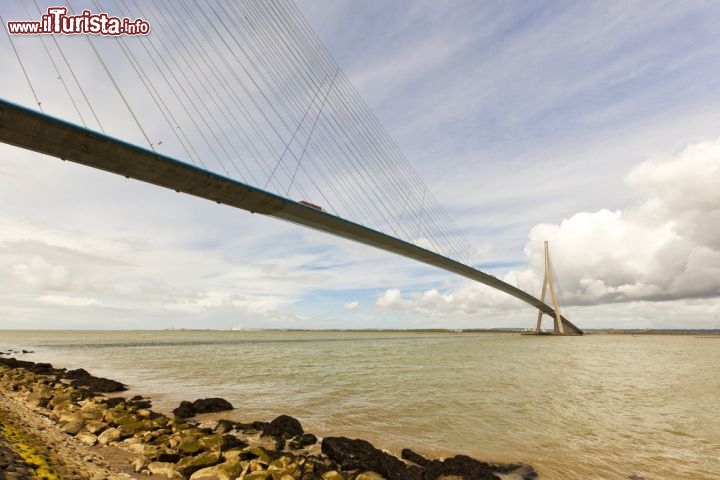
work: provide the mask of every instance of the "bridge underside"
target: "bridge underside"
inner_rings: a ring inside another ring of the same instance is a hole
[[[362,243],[413,259],[469,278],[504,292],[529,304],[546,314],[556,317],[554,309],[533,296],[492,276],[456,261],[399,239],[325,212],[301,204],[297,202],[196,167],[157,153],[69,123],[0,99],[0,141],[14,146],[71,161],[231,206],[281,219]],[[562,316],[565,334],[582,335],[582,331]]]

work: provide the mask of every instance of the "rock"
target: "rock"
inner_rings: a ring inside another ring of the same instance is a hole
[[[402,458],[422,467],[425,467],[431,463],[431,461],[425,457],[407,448],[402,450],[401,454],[401,458]]]
[[[56,370],[48,363],[38,363],[27,361],[18,360],[14,358],[1,358],[0,363],[12,368],[20,368],[39,375],[52,375],[56,373]]]
[[[258,446],[248,446],[242,450],[239,458],[244,460],[253,459],[259,459],[262,461],[267,462],[269,458],[268,453],[262,448]]]
[[[134,436],[146,429],[146,421],[132,421],[130,422],[119,423],[118,428],[123,438]]]
[[[182,401],[179,406],[172,411],[174,416],[183,419],[190,418],[196,414],[195,408],[194,408],[192,403],[188,401]]]
[[[179,453],[166,450],[157,454],[156,460],[162,462],[168,462],[177,463],[183,456]]]
[[[91,433],[87,432],[80,432],[74,437],[77,439],[90,446],[92,446],[98,443],[98,437],[95,435]]]
[[[235,430],[239,424],[230,420],[222,419],[218,421],[214,430],[216,434],[217,433],[223,434]]]
[[[100,434],[103,431],[108,428],[107,424],[100,420],[88,420],[85,425],[85,429],[89,432],[96,435]]]
[[[294,479],[295,475],[301,473],[301,469],[299,465],[293,461],[293,458],[288,456],[283,456],[276,459],[268,466],[267,471],[270,472],[274,480],[281,480],[284,478]]]
[[[100,377],[88,376],[73,380],[71,383],[72,386],[80,387],[81,386],[85,387],[90,391],[94,393],[109,393],[127,390],[127,387],[123,384],[114,380],[104,378]]]
[[[130,399],[127,403],[128,406],[135,407],[139,409],[148,409],[152,407],[152,404],[150,400],[143,397],[138,394]]]
[[[225,451],[234,448],[239,447],[243,448],[247,446],[247,443],[232,435],[214,434],[200,438],[199,442],[205,449],[210,450]]]
[[[270,422],[263,431],[263,435],[266,435],[281,439],[289,439],[304,434],[304,431],[299,421],[296,419],[287,415],[281,415]]]
[[[64,375],[65,378],[72,379],[77,379],[89,377],[91,376],[91,374],[85,370],[81,368],[73,370],[71,370],[67,371]]]
[[[203,447],[197,439],[192,437],[184,439],[179,445],[178,449],[181,453],[186,454],[193,455],[203,450]]]
[[[327,437],[322,442],[322,451],[332,460],[338,463],[343,470],[368,470],[376,472],[389,480],[405,480],[408,468],[401,460],[376,448],[366,441],[357,439],[355,440],[342,437]]]
[[[383,477],[379,474],[375,472],[369,471],[365,472],[364,472],[357,475],[354,480],[384,480],[384,477]]]
[[[257,470],[259,471],[254,471],[246,474],[244,478],[244,480],[266,480],[270,475],[270,473],[264,470]]]
[[[114,441],[118,441],[121,439],[121,435],[120,431],[116,428],[109,428],[104,431],[98,436],[98,443],[102,445],[106,445]]]
[[[85,419],[77,417],[65,422],[61,426],[61,431],[70,435],[74,436],[84,429],[85,425]]]
[[[235,480],[243,470],[243,463],[236,458],[214,466],[201,469],[191,475],[190,480]]]
[[[131,464],[135,472],[138,473],[142,472],[144,470],[149,472],[147,469],[150,462],[150,460],[146,458],[142,457],[139,457],[132,460]]]
[[[163,462],[152,462],[148,464],[147,469],[154,475],[163,475],[171,479],[179,478],[181,479],[184,477],[177,471],[175,463]]]
[[[27,400],[28,404],[33,407],[40,408],[46,408],[50,402],[51,394],[48,389],[36,389],[28,395]]]
[[[184,477],[188,477],[197,471],[202,469],[216,465],[221,462],[222,458],[220,452],[203,452],[196,456],[192,457],[183,457],[177,464],[177,469]]]
[[[104,400],[105,405],[109,408],[111,409],[116,407],[117,406],[126,402],[125,398],[121,397],[114,397]]]
[[[192,404],[194,409],[196,413],[212,413],[230,410],[233,410],[234,407],[226,400],[221,398],[207,398],[195,400]]]
[[[288,445],[290,449],[295,450],[299,450],[308,446],[313,445],[317,442],[317,437],[310,433],[297,436],[290,441]]]
[[[496,469],[490,464],[476,460],[470,457],[463,455],[459,455],[442,461],[432,461],[426,468],[424,474],[425,478],[437,478],[441,476],[454,476],[461,477],[465,480],[500,480],[500,477],[495,474]]]
[[[326,472],[320,477],[324,480],[345,480],[342,474],[339,472],[335,470],[331,470],[331,471]]]

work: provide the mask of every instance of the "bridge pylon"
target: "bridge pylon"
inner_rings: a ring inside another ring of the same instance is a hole
[[[541,328],[542,316],[546,314],[553,316],[554,324],[553,335],[582,335],[583,331],[577,327],[561,315],[558,299],[556,292],[556,287],[553,282],[552,267],[549,251],[549,244],[547,240],[544,243],[544,257],[545,269],[541,296],[540,300],[544,302],[549,287],[554,312],[554,316],[539,309],[538,312],[537,321],[534,333],[538,335],[543,334]]]

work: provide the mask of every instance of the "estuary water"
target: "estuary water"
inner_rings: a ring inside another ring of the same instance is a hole
[[[306,430],[322,436],[340,435],[366,439],[396,455],[405,446],[430,456],[465,454],[487,461],[529,463],[537,469],[542,479],[720,479],[720,338],[687,336],[588,335],[583,337],[537,337],[495,333],[203,331],[0,331],[0,349],[23,348],[35,351],[18,358],[50,362],[59,367],[85,368],[94,374],[119,380],[133,387],[131,392],[150,396],[158,410],[169,411],[181,401],[211,396],[225,397],[237,408],[220,416],[241,421],[269,420],[283,413],[299,418]]]

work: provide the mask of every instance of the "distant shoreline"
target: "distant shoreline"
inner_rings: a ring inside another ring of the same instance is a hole
[[[395,329],[368,328],[364,329],[294,329],[290,328],[246,329],[172,328],[154,329],[124,329],[120,330],[110,329],[18,329],[0,328],[0,331],[56,331],[60,332],[81,331],[106,332],[133,331],[162,332],[160,331],[217,332],[314,332],[318,333],[329,332],[335,333],[339,332],[358,333],[443,333],[466,334],[488,333],[497,334],[509,334],[513,333],[520,334],[533,332],[532,328],[479,328],[463,329],[441,328]],[[720,328],[712,329],[601,329],[583,328],[585,335],[692,335],[712,338],[720,337]]]

